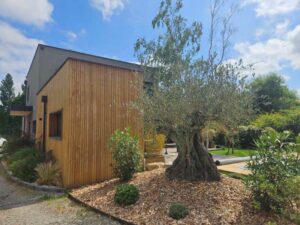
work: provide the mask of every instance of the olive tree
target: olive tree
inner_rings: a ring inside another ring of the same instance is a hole
[[[241,68],[240,62],[233,65],[223,63],[224,53],[228,45],[231,32],[228,25],[229,21],[227,16],[221,23],[223,28],[219,33],[221,37],[221,54],[214,50],[215,46],[216,18],[216,13],[223,2],[216,0],[212,5],[212,22],[210,38],[210,46],[208,56],[204,57],[200,50],[201,45],[202,27],[201,23],[195,22],[188,26],[186,19],[182,17],[180,13],[183,6],[182,1],[162,0],[158,14],[152,21],[153,28],[163,32],[156,39],[148,42],[143,38],[138,39],[135,46],[136,54],[141,64],[145,66],[145,76],[151,79],[152,83],[151,88],[146,88],[136,104],[144,118],[145,128],[158,129],[166,131],[176,143],[178,150],[178,156],[171,167],[167,169],[166,174],[170,178],[193,180],[215,181],[219,180],[220,176],[211,156],[200,141],[201,131],[208,123],[213,121],[229,126],[237,124],[247,118],[251,110],[251,101],[244,81],[239,72]]]

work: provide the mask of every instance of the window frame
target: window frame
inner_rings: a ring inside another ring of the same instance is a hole
[[[63,109],[49,113],[48,133],[48,137],[52,139],[58,140],[62,140],[63,134]],[[54,135],[53,129],[52,124],[52,117],[55,116],[56,116],[56,131]],[[57,116],[59,113],[60,115],[60,124]],[[58,131],[60,130],[60,132]],[[60,135],[58,134],[60,133]],[[60,126],[60,129],[59,128]]]

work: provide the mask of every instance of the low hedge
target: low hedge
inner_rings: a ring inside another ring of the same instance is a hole
[[[34,182],[37,178],[37,174],[35,170],[35,168],[38,164],[42,162],[42,157],[40,153],[37,149],[28,147],[26,148],[20,149],[12,155],[9,157],[7,161],[9,170],[12,172],[12,175],[18,178],[28,182]]]

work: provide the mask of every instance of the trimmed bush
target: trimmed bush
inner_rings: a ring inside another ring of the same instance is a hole
[[[114,162],[115,160],[114,167],[114,174],[122,180],[127,180],[131,179],[134,173],[139,170],[141,157],[140,154],[139,141],[137,136],[132,137],[130,133],[130,129],[127,128],[123,131],[116,130],[110,139],[109,145],[112,151],[112,155]]]
[[[187,216],[188,214],[188,210],[186,206],[182,204],[178,203],[174,203],[170,206],[169,211],[169,216],[174,219],[178,220],[183,218]]]
[[[13,175],[14,176],[28,182],[34,182],[37,178],[37,174],[35,170],[36,165],[42,161],[42,158],[40,153],[37,149],[33,148],[23,148],[25,149],[21,149],[11,156],[8,160],[8,166]]]
[[[271,210],[281,214],[285,206],[289,201],[287,198],[283,197],[283,189],[285,188],[287,180],[293,177],[300,175],[300,161],[297,154],[298,148],[296,144],[289,142],[290,136],[290,132],[278,133],[273,131],[264,133],[256,142],[258,150],[256,155],[248,162],[248,166],[252,173],[246,177],[246,184],[251,190],[257,207],[268,211]]]
[[[117,204],[122,205],[124,206],[129,205],[136,203],[139,198],[139,191],[136,186],[127,184],[121,184],[123,185],[119,185],[116,187],[116,191],[115,195],[114,200]]]
[[[51,162],[46,162],[48,163],[39,163],[35,169],[36,173],[37,171],[38,180],[37,178],[37,183],[41,185],[53,185],[57,186],[61,184],[61,176],[59,167],[55,164]]]

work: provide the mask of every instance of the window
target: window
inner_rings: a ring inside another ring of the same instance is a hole
[[[50,113],[49,118],[49,137],[61,138],[62,136],[62,111],[58,111],[60,112]]]

